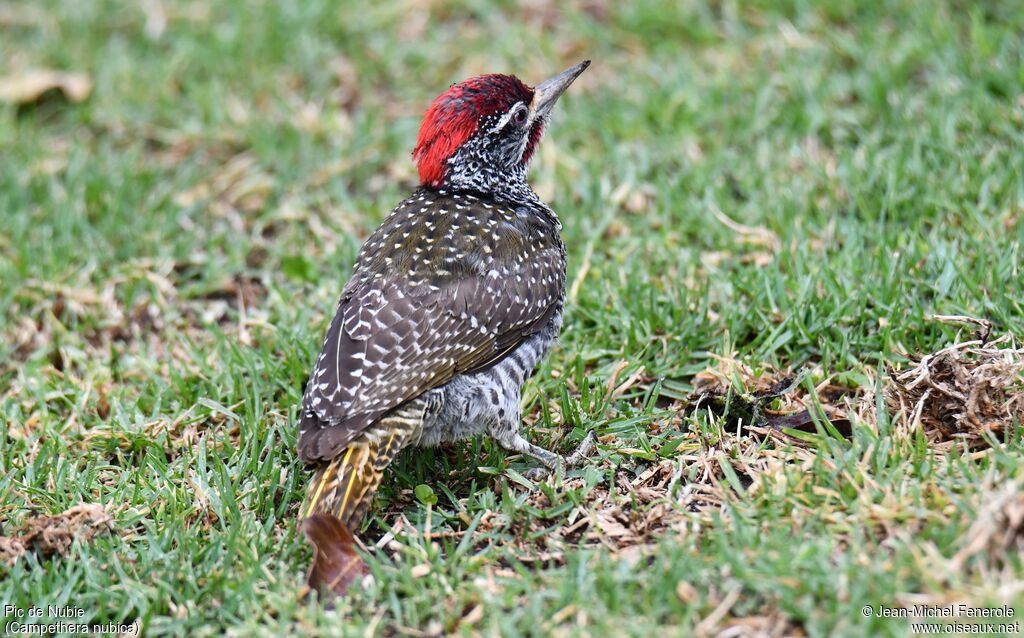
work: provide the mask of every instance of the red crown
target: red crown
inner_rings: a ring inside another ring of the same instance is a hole
[[[451,86],[448,90],[435,99],[424,115],[413,156],[417,164],[421,185],[439,187],[444,179],[444,165],[454,152],[476,132],[481,121],[488,116],[506,112],[518,101],[529,105],[533,98],[534,90],[512,75],[489,74],[475,77]],[[531,153],[536,141],[532,136],[527,153]]]

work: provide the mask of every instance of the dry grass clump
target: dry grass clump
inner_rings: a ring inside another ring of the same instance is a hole
[[[1024,423],[1024,351],[1010,333],[989,342],[985,333],[975,339],[957,343],[917,359],[911,368],[901,371],[891,371],[886,397],[891,411],[906,414],[911,429],[920,427],[932,442],[965,441],[972,447],[986,447],[985,434],[1002,436]],[[964,318],[956,318],[984,325],[987,332],[990,327],[986,322]]]
[[[56,554],[67,556],[75,537],[87,542],[113,528],[113,519],[101,505],[82,503],[56,515],[33,514],[24,521],[15,535],[10,537],[0,535],[0,563],[12,566],[26,551],[33,550],[45,558]]]
[[[962,539],[963,547],[952,559],[958,569],[970,558],[980,555],[986,557],[990,563],[996,566],[1005,565],[1010,556],[1024,556],[1024,488],[1020,481],[1013,481],[994,493],[988,502],[981,507],[974,522]]]

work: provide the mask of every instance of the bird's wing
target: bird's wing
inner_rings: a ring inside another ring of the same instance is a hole
[[[518,252],[481,270],[479,259],[471,258],[476,268],[451,267],[436,277],[421,277],[416,267],[405,273],[364,271],[346,286],[305,393],[300,424],[299,455],[305,461],[332,458],[379,416],[409,400],[448,382],[457,374],[479,370],[496,363],[527,336],[539,330],[561,306],[565,281],[565,261],[561,243],[534,246],[535,250]],[[372,263],[372,254],[360,257],[363,264]]]

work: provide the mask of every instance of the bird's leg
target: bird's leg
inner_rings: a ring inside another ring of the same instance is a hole
[[[566,468],[572,468],[581,465],[593,448],[596,440],[596,434],[594,430],[589,430],[584,438],[572,453],[565,457],[564,464]]]
[[[556,470],[560,465],[566,469],[578,466],[583,462],[593,447],[596,437],[595,432],[591,430],[573,452],[564,457],[560,455],[529,442],[518,429],[500,427],[491,432],[496,441],[504,448],[531,456],[541,462],[544,467],[538,467],[528,470],[525,475],[529,480],[543,480],[552,471]]]

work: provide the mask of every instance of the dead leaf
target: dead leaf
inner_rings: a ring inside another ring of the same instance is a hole
[[[15,75],[0,76],[0,101],[15,104],[31,104],[40,101],[44,95],[52,91],[58,91],[69,101],[75,103],[81,102],[88,98],[93,88],[91,79],[83,73],[66,72],[49,69],[25,70]]]
[[[319,513],[308,517],[302,523],[303,533],[314,549],[314,559],[308,574],[308,586],[323,596],[330,594],[341,595],[346,592],[351,583],[368,572],[366,565],[355,551],[355,538],[351,532],[336,516]]]
[[[780,411],[768,410],[766,406],[778,398],[792,404],[802,389],[791,375],[766,375],[756,379],[747,377],[745,384],[751,389],[736,387],[728,381],[728,377],[705,371],[694,379],[694,391],[687,402],[686,411],[704,409],[727,418],[727,428],[741,427],[745,431],[763,435],[766,429],[777,431],[794,430],[811,433],[817,433],[814,417],[806,408],[793,411],[792,406]],[[852,423],[846,416],[836,410],[823,406],[821,412],[843,437],[852,436]],[[817,400],[823,403],[828,397],[826,391],[834,395],[842,396],[843,390],[827,384],[817,392]]]
[[[770,414],[766,416],[766,426],[779,430],[788,429],[811,433],[817,432],[814,418],[808,410],[802,410],[793,414],[779,415]],[[824,415],[837,431],[845,437],[852,437],[852,426],[850,420],[839,414],[823,408]]]
[[[677,582],[675,593],[678,599],[685,604],[692,604],[698,599],[698,593],[695,587],[683,579]]]

